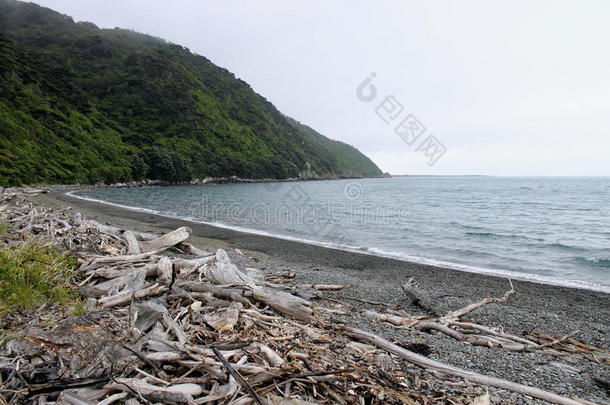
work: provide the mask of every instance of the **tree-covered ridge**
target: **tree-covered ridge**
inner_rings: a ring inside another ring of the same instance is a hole
[[[327,138],[310,127],[303,124],[289,117],[285,117],[288,122],[305,138],[307,142],[314,146],[317,154],[327,172],[341,173],[345,177],[376,177],[382,174],[379,168],[367,157],[354,147],[345,143]]]
[[[173,181],[184,181],[193,178],[236,176],[254,178],[283,178],[303,176],[378,176],[382,174],[375,164],[351,146],[325,138],[311,129],[285,117],[270,103],[231,73],[183,47],[153,37],[122,29],[100,29],[90,23],[76,23],[69,17],[31,3],[24,3],[13,0],[0,0],[0,185],[28,183],[119,182],[149,178]]]

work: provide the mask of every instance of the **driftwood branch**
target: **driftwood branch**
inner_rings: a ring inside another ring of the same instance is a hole
[[[41,402],[98,403],[154,403],[307,404],[313,397],[321,403],[357,404],[370,402],[387,404],[434,403],[444,382],[434,379],[434,390],[423,385],[414,387],[407,377],[395,372],[403,367],[399,357],[430,371],[461,377],[470,384],[493,386],[560,404],[581,403],[550,392],[475,373],[417,355],[374,334],[356,329],[334,327],[335,316],[347,314],[342,309],[359,312],[367,318],[396,326],[429,332],[430,339],[446,336],[493,350],[526,350],[583,357],[602,364],[610,362],[609,352],[576,341],[571,334],[560,338],[532,332],[518,337],[502,330],[460,319],[486,304],[507,302],[514,289],[498,298],[486,298],[440,317],[435,311],[435,302],[411,280],[402,289],[412,302],[427,313],[418,317],[384,303],[355,299],[377,309],[365,310],[330,297],[321,297],[317,291],[341,291],[352,285],[296,283],[297,274],[289,270],[270,275],[257,268],[239,268],[224,249],[209,253],[186,242],[191,230],[183,227],[159,236],[120,228],[90,220],[68,210],[55,210],[35,206],[19,191],[0,192],[0,222],[10,224],[12,230],[3,238],[16,245],[27,237],[76,257],[78,265],[74,283],[86,300],[87,313],[82,316],[57,315],[51,307],[39,308],[40,319],[53,319],[56,327],[29,330],[37,321],[27,320],[28,334],[6,345],[11,349],[0,356],[0,403],[23,403],[33,391],[39,394]],[[452,403],[474,403],[475,399],[452,388],[442,395]],[[309,298],[322,298],[336,307],[314,307]],[[379,356],[380,349],[398,357]],[[113,377],[109,383],[105,376],[110,368]],[[41,376],[50,382],[40,385]]]
[[[490,303],[497,303],[506,302],[515,292],[514,288],[511,281],[509,280],[511,288],[501,297],[497,298],[492,297],[488,297],[478,302],[469,305],[465,307],[458,310],[452,312],[443,317],[443,319],[448,320],[456,320],[480,307]]]
[[[262,398],[258,394],[251,386],[231,365],[223,356],[218,349],[212,348],[213,352],[223,365],[231,376],[247,391],[255,398],[256,402],[260,405],[264,405]]]
[[[480,374],[442,363],[414,353],[396,345],[372,333],[353,328],[347,328],[344,333],[351,337],[374,345],[421,367],[461,378],[484,385],[500,388],[548,401],[552,403],[564,405],[582,405],[582,403],[550,392],[501,379]]]

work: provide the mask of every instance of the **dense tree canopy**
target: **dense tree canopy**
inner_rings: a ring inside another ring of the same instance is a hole
[[[51,183],[85,183],[125,181],[147,178],[169,181],[184,181],[194,178],[233,176],[259,178],[283,178],[307,175],[356,177],[382,175],[376,165],[353,147],[327,138],[283,115],[270,103],[231,73],[183,47],[153,37],[122,29],[103,30],[90,23],[76,23],[69,17],[31,3],[0,0],[0,185],[44,182]]]

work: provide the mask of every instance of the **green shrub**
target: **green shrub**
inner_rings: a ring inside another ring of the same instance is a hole
[[[42,303],[53,303],[63,305],[78,303],[78,294],[72,283],[76,274],[76,261],[69,256],[57,253],[53,249],[29,242],[23,242],[16,246],[5,246],[0,249],[0,310],[6,310],[10,308],[25,309],[31,309]]]

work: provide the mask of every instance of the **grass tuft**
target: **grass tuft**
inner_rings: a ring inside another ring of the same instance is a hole
[[[5,234],[11,230],[10,225],[9,225],[5,223],[0,223],[0,236],[4,235]]]
[[[10,308],[25,309],[31,309],[43,303],[66,305],[78,303],[78,294],[74,286],[73,281],[76,274],[76,261],[67,255],[57,253],[53,249],[30,242],[23,242],[16,246],[3,246],[0,250],[0,311],[5,311]]]

